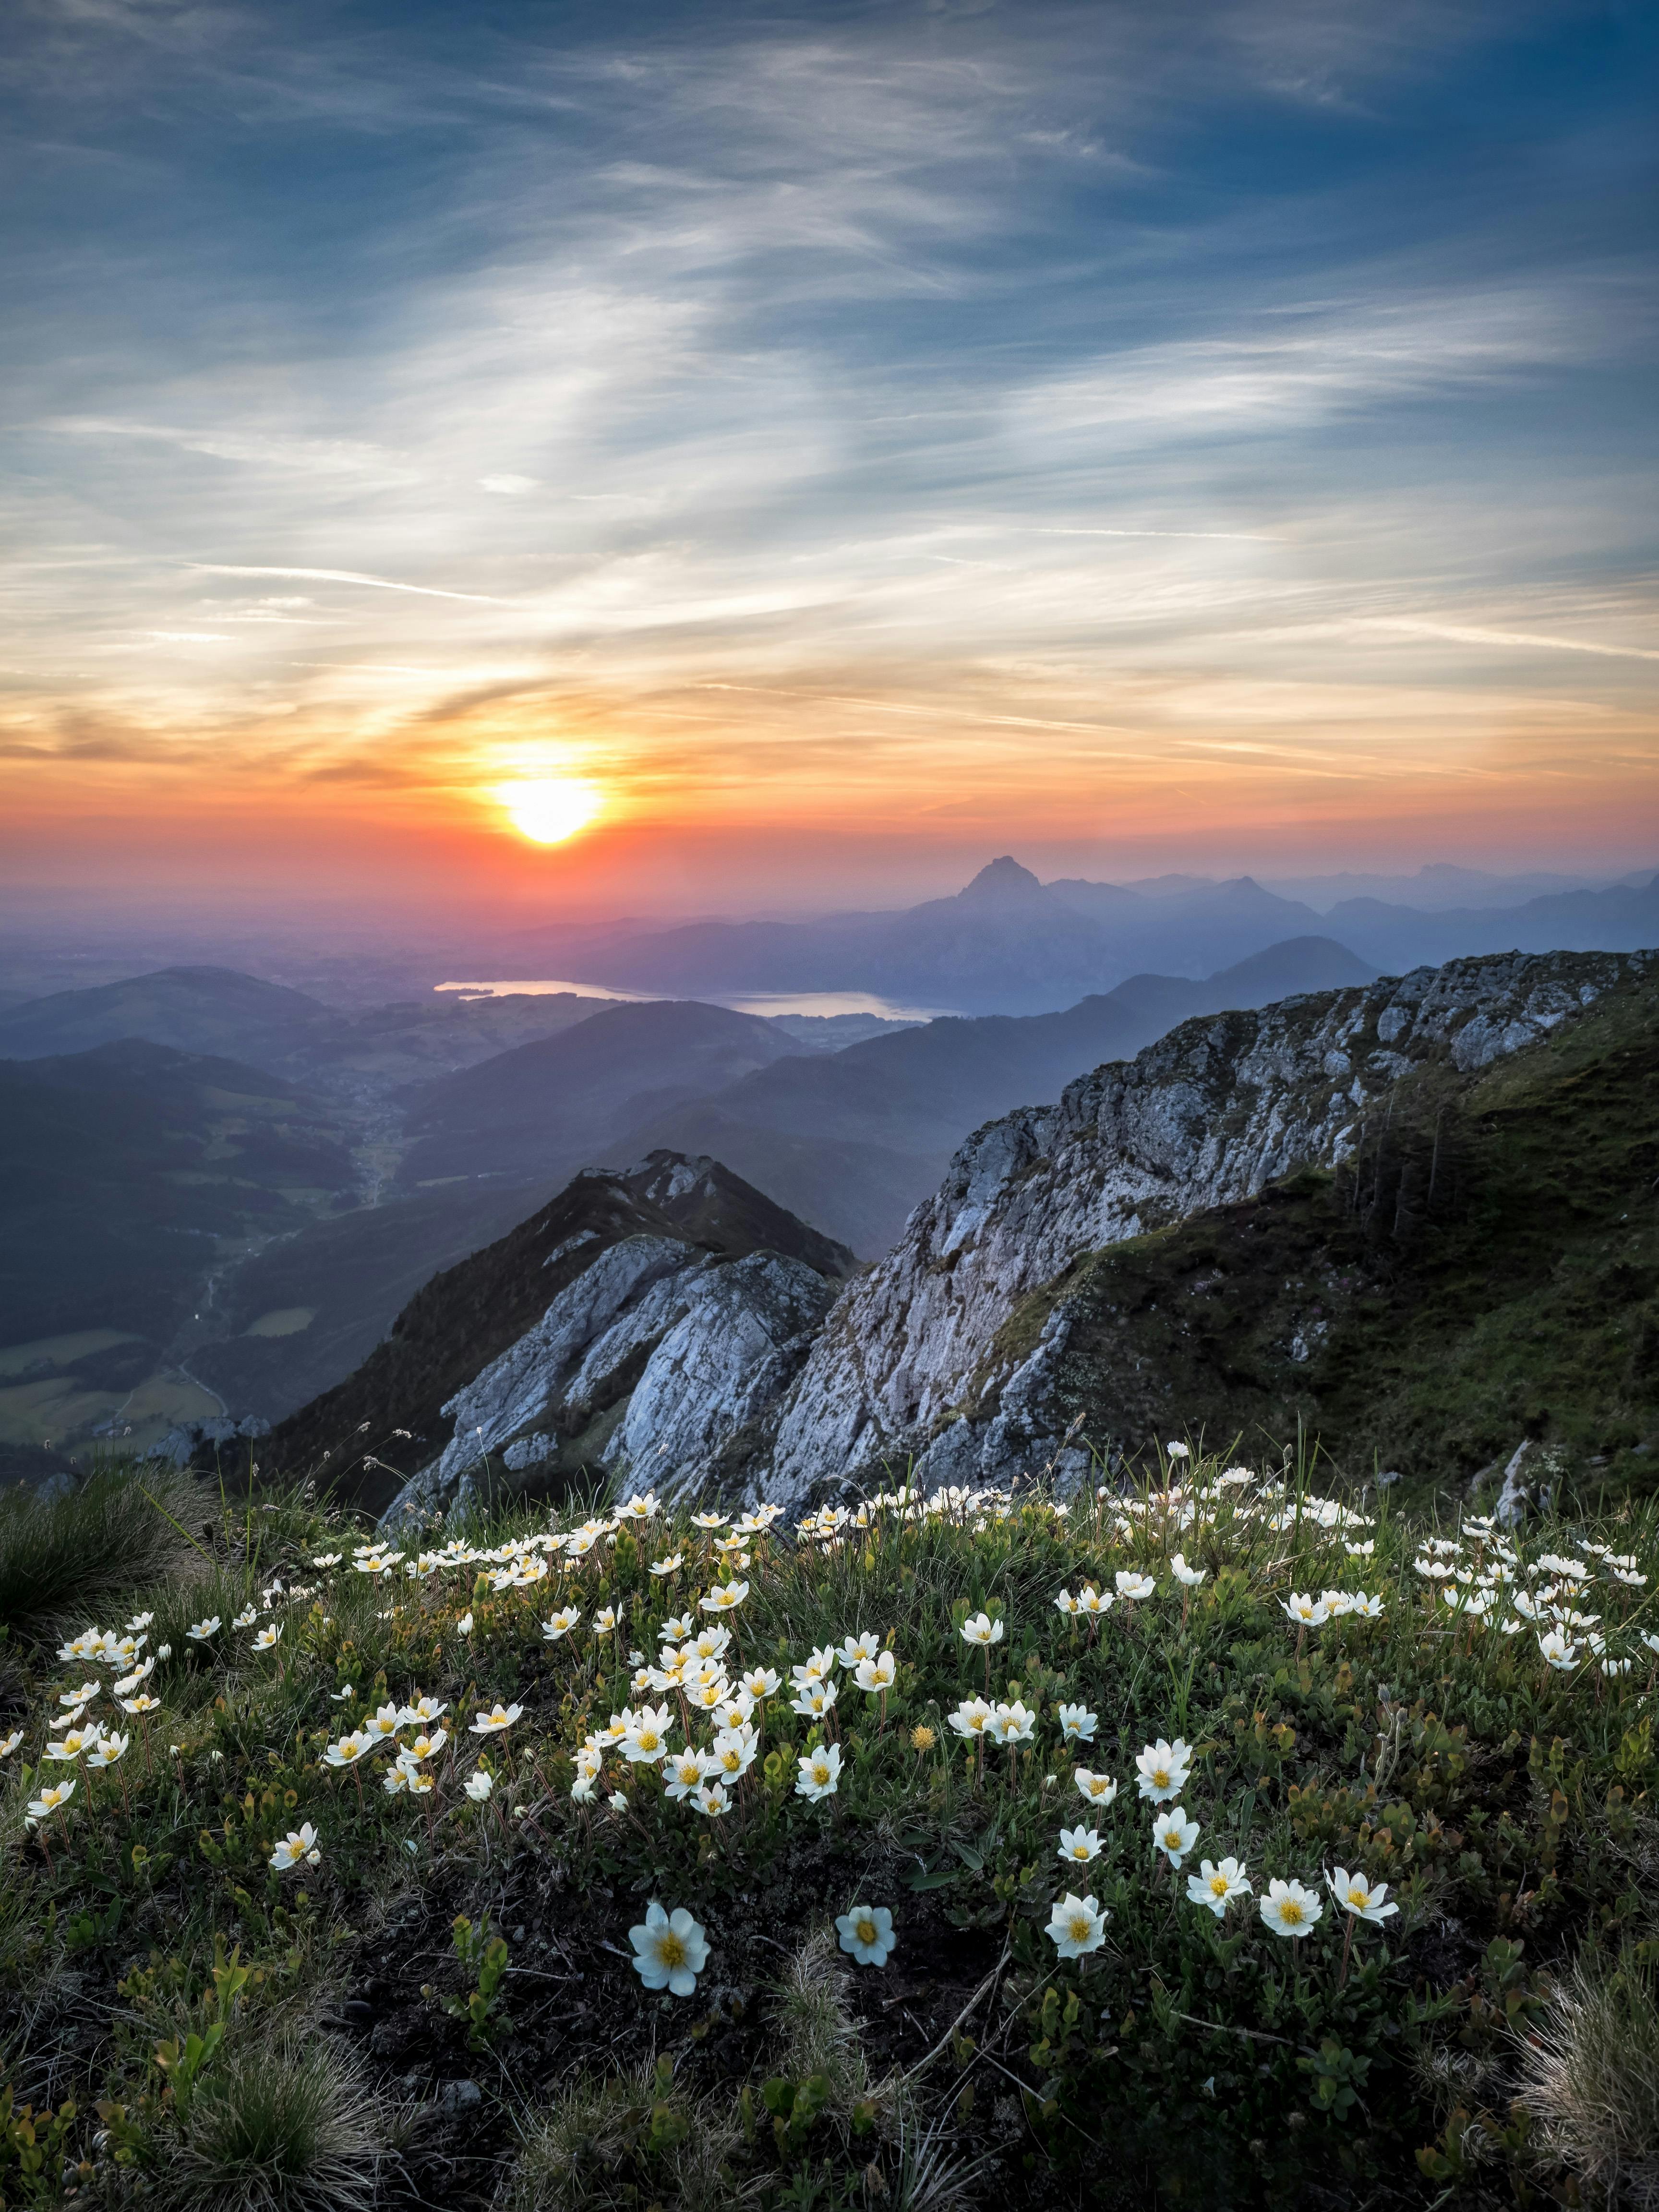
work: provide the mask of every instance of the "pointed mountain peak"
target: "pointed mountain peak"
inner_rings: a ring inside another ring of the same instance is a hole
[[[993,860],[982,868],[958,896],[959,902],[977,906],[1009,909],[1048,903],[1048,894],[1037,878],[1012,857],[1005,855]]]

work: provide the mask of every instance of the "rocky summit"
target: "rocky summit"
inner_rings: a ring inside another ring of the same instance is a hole
[[[537,1490],[623,1471],[684,1492],[726,1480],[726,1455],[744,1438],[743,1467],[801,1364],[854,1257],[712,1161],[656,1152],[629,1170],[583,1174],[511,1234],[433,1279],[401,1313],[388,1336],[354,1376],[279,1426],[266,1448],[276,1464],[319,1472],[361,1502],[402,1515],[465,1501],[487,1482]]]

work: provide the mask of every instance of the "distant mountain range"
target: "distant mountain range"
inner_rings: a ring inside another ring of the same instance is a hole
[[[1631,949],[1659,938],[1659,878],[1602,890],[1565,890],[1507,906],[1473,905],[1433,912],[1365,896],[1340,901],[1326,915],[1243,877],[1227,883],[1164,881],[1139,888],[1066,878],[1045,884],[1009,855],[989,863],[961,893],[894,913],[834,915],[814,921],[703,921],[672,928],[554,929],[527,933],[515,942],[511,957],[524,973],[555,973],[610,987],[693,995],[863,990],[900,1002],[980,1013],[1056,1012],[1145,969],[1194,979],[1292,937],[1329,934],[1384,973],[1487,950]]]
[[[0,1060],[71,1054],[133,1037],[185,1053],[222,1055],[318,1089],[357,1097],[374,1096],[461,1067],[584,1020],[609,1001],[568,994],[520,994],[484,999],[434,994],[426,999],[346,1013],[300,992],[235,970],[209,965],[170,968],[94,988],[61,992],[0,1010]]]

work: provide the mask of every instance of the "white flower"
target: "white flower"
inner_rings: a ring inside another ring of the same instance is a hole
[[[960,1632],[963,1639],[970,1644],[988,1648],[1003,1640],[1005,1632],[1003,1621],[999,1618],[994,1621],[988,1613],[982,1611],[963,1621]]]
[[[82,1683],[77,1688],[60,1693],[58,1703],[66,1707],[73,1707],[80,1711],[101,1694],[100,1686],[95,1680]],[[133,1686],[130,1680],[115,1684],[116,1693],[120,1693]]]
[[[1154,1820],[1153,1848],[1167,1858],[1172,1869],[1177,1872],[1184,1858],[1191,1850],[1200,1833],[1200,1824],[1188,1819],[1182,1806],[1176,1805]]]
[[[354,1763],[373,1747],[375,1739],[368,1735],[354,1731],[328,1747],[325,1753],[325,1763],[339,1767]]]
[[[459,1618],[455,1625],[457,1633],[463,1637],[470,1637],[472,1632],[474,1626],[474,1615],[470,1610]]]
[[[321,1854],[317,1833],[312,1823],[307,1822],[276,1843],[269,1863],[274,1870],[284,1873],[301,1863],[314,1866],[319,1863]]]
[[[1068,1589],[1061,1589],[1054,1601],[1056,1607],[1065,1616],[1074,1619],[1079,1616],[1082,1609],[1079,1600],[1073,1596]]]
[[[28,1802],[26,1814],[27,1825],[33,1826],[38,1825],[66,1805],[74,1794],[77,1780],[72,1778],[66,1782],[44,1788],[39,1798]]]
[[[9,1758],[22,1741],[24,1731],[19,1728],[0,1742],[0,1759]]]
[[[986,1701],[977,1697],[962,1702],[947,1717],[951,1728],[960,1735],[970,1739],[981,1736],[989,1729],[993,1717],[993,1707]]]
[[[840,1746],[832,1745],[809,1753],[798,1759],[799,1773],[795,1793],[811,1802],[817,1802],[837,1792],[841,1765]]]
[[[1339,1904],[1348,1912],[1368,1922],[1378,1923],[1399,1911],[1397,1903],[1385,1903],[1388,1884],[1371,1885],[1358,1870],[1352,1874],[1339,1866],[1327,1875],[1328,1884]]]
[[[1261,1918],[1274,1933],[1285,1938],[1298,1939],[1307,1935],[1322,1915],[1322,1905],[1316,1893],[1297,1881],[1275,1879],[1269,1882],[1268,1892],[1258,1900]]]
[[[998,1741],[1006,1745],[1015,1745],[1030,1740],[1034,1731],[1036,1716],[1023,1701],[1017,1700],[1011,1704],[999,1702],[994,1706],[989,1732]]]
[[[1103,1847],[1097,1830],[1079,1825],[1071,1829],[1062,1828],[1060,1832],[1057,1855],[1063,1860],[1085,1863],[1097,1856]]]
[[[711,1776],[717,1772],[726,1783],[736,1783],[747,1772],[757,1756],[759,1745],[756,1731],[746,1721],[720,1729],[714,1738],[707,1758]]]
[[[567,1606],[555,1612],[551,1618],[543,1622],[542,1631],[544,1640],[554,1642],[564,1637],[579,1621],[581,1616],[580,1608]]]
[[[1293,1593],[1290,1600],[1283,1602],[1283,1608],[1289,1618],[1301,1626],[1316,1627],[1324,1625],[1328,1618],[1328,1608],[1322,1601],[1315,1599],[1310,1593]]]
[[[1346,1542],[1344,1547],[1347,1557],[1358,1559],[1369,1559],[1373,1555],[1375,1548],[1375,1539],[1358,1542]]]
[[[844,1640],[837,1653],[842,1666],[849,1672],[854,1671],[861,1662],[874,1660],[882,1649],[880,1638],[872,1632],[866,1631]]]
[[[838,1917],[836,1922],[841,1949],[852,1956],[860,1965],[884,1966],[896,1942],[890,1908],[854,1905],[847,1914]]]
[[[479,1712],[471,1724],[471,1731],[482,1736],[504,1730],[520,1717],[523,1710],[521,1705],[516,1703],[504,1707],[498,1702],[489,1713]]]
[[[1153,1577],[1137,1571],[1117,1571],[1115,1578],[1115,1590],[1119,1598],[1130,1602],[1142,1601],[1150,1597],[1156,1592],[1156,1583]]]
[[[1116,1781],[1106,1774],[1079,1767],[1074,1771],[1074,1780],[1080,1793],[1090,1804],[1103,1808],[1115,1800],[1119,1786]]]
[[[749,1695],[758,1702],[764,1701],[776,1695],[781,1686],[781,1679],[774,1670],[757,1666],[740,1677],[741,1686]]]
[[[1369,1595],[1362,1591],[1352,1595],[1348,1601],[1348,1611],[1352,1616],[1373,1620],[1382,1618],[1384,1612],[1384,1601],[1380,1595]]]
[[[1552,1668],[1560,1671],[1569,1671],[1577,1666],[1579,1654],[1577,1644],[1565,1638],[1559,1630],[1553,1629],[1538,1638],[1539,1647],[1541,1654]]]
[[[371,1718],[362,1723],[362,1731],[378,1745],[394,1741],[400,1725],[398,1707],[389,1702],[378,1709]]]
[[[46,1759],[61,1763],[71,1762],[94,1749],[100,1739],[101,1730],[99,1723],[94,1723],[85,1729],[73,1729],[66,1732],[64,1738],[49,1741],[46,1753]]]
[[[717,1817],[729,1810],[731,1802],[724,1780],[716,1778],[707,1781],[693,1792],[688,1801],[693,1810],[706,1817]]]
[[[730,1516],[709,1511],[700,1511],[691,1516],[692,1524],[705,1531],[711,1531],[727,1527]]]
[[[750,1592],[750,1584],[745,1580],[734,1580],[718,1583],[699,1601],[701,1610],[711,1613],[733,1610],[743,1604]]]
[[[234,1618],[232,1623],[233,1629],[240,1630],[252,1626],[258,1617],[257,1608],[251,1604]]]
[[[1626,1674],[1631,1671],[1633,1662],[1628,1657],[1619,1658],[1603,1657],[1600,1662],[1600,1669],[1604,1676],[1615,1677]]]
[[[673,1725],[667,1704],[654,1708],[646,1705],[638,1710],[621,1743],[623,1756],[632,1762],[656,1764],[666,1755],[668,1735]]]
[[[803,1685],[799,1693],[791,1702],[791,1710],[805,1717],[823,1719],[837,1702],[838,1692],[835,1682]]]
[[[261,1651],[274,1649],[280,1640],[283,1633],[283,1627],[281,1624],[268,1626],[261,1629],[255,1639],[255,1649]]]
[[[1077,1958],[1099,1949],[1104,1940],[1107,1914],[1092,1894],[1084,1899],[1068,1892],[1054,1906],[1047,1930],[1062,1960]]]
[[[427,1726],[442,1716],[447,1710],[447,1704],[422,1694],[412,1703],[401,1706],[397,1716],[399,1726]]]
[[[665,1778],[665,1795],[672,1799],[682,1802],[703,1784],[707,1772],[703,1752],[689,1747],[666,1756],[663,1769]]]
[[[596,1613],[592,1625],[595,1634],[603,1635],[615,1632],[621,1625],[623,1615],[617,1608],[606,1607]]]
[[[1170,1560],[1171,1571],[1177,1580],[1188,1588],[1196,1588],[1206,1577],[1208,1569],[1190,1567],[1181,1553],[1176,1553]]]
[[[466,1779],[463,1786],[465,1794],[473,1802],[481,1803],[487,1802],[492,1792],[494,1785],[493,1778],[481,1767],[476,1769]]]
[[[222,1625],[221,1617],[213,1616],[189,1626],[186,1632],[188,1638],[200,1642],[206,1641],[217,1632]]]
[[[897,1661],[892,1650],[886,1650],[875,1656],[862,1656],[857,1662],[854,1675],[856,1686],[872,1695],[890,1690],[896,1680]]]
[[[1185,1443],[1172,1442],[1166,1444],[1164,1448],[1166,1455],[1170,1459],[1185,1459],[1190,1455],[1190,1449]]]
[[[312,1562],[313,1567],[319,1570],[326,1570],[340,1563],[343,1554],[337,1553],[331,1553],[313,1556]]]
[[[683,1553],[676,1552],[652,1563],[649,1571],[653,1577],[665,1578],[678,1572],[683,1563]]]
[[[1064,1740],[1072,1742],[1092,1742],[1097,1726],[1097,1716],[1080,1704],[1061,1704],[1056,1710]]]
[[[629,1931],[635,1954],[633,1963],[647,1990],[659,1990],[666,1988],[678,1996],[690,1996],[695,1991],[697,1977],[708,1962],[708,1948],[702,1929],[686,1909],[678,1908],[671,1914],[654,1900],[648,1905],[646,1921]]]
[[[1231,1855],[1216,1863],[1206,1858],[1201,1862],[1200,1871],[1188,1876],[1188,1894],[1189,1901],[1211,1910],[1218,1919],[1222,1918],[1235,1896],[1251,1893],[1243,1863]]]
[[[1077,1600],[1077,1609],[1081,1615],[1092,1618],[1103,1616],[1115,1601],[1115,1594],[1109,1593],[1103,1594],[1094,1584],[1087,1584],[1080,1592]]]
[[[100,1736],[88,1755],[88,1764],[89,1767],[105,1768],[112,1765],[125,1753],[131,1741],[131,1736],[111,1733]]]
[[[1179,1796],[1185,1785],[1190,1768],[1191,1749],[1183,1740],[1177,1738],[1173,1744],[1162,1739],[1143,1748],[1135,1759],[1139,1775],[1139,1796],[1157,1804]]]

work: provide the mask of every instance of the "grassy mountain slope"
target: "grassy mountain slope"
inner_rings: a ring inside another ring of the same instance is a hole
[[[1564,1474],[1579,1490],[1659,1486],[1659,1001],[1650,983],[1616,992],[1559,1035],[1474,1077],[1440,1072],[1401,1087],[1356,1161],[1336,1174],[1307,1171],[1234,1205],[1091,1255],[1016,1312],[1003,1336],[1010,1349],[1034,1338],[1059,1297],[1069,1299],[1074,1323],[1062,1372],[1061,1399],[1096,1440],[1137,1449],[1151,1437],[1203,1429],[1218,1447],[1243,1427],[1248,1449],[1296,1437],[1299,1421],[1352,1475],[1394,1468],[1415,1489],[1463,1484],[1531,1436],[1554,1448]]]

